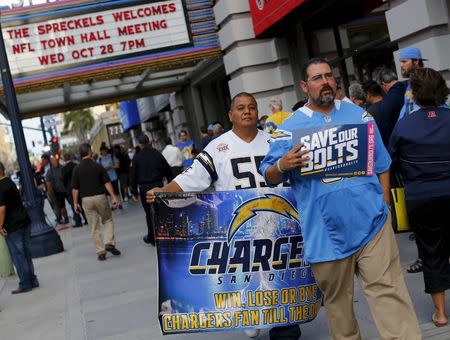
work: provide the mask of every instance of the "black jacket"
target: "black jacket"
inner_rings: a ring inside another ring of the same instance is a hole
[[[404,103],[404,97],[407,83],[398,81],[392,86],[379,104],[368,108],[367,111],[373,115],[381,135],[384,145],[387,147],[389,143],[389,139],[396,123]]]
[[[162,186],[162,181],[164,177],[170,182],[173,178],[172,170],[166,160],[159,151],[151,147],[145,147],[133,157],[131,170],[130,173],[130,183],[133,195],[135,196],[138,194],[137,187],[139,185],[145,185],[149,188]]]

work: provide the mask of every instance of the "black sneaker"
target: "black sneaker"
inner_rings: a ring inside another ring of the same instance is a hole
[[[98,260],[101,261],[107,260],[106,259],[106,254],[102,253],[104,254],[99,254],[98,256]]]
[[[106,245],[105,246],[105,250],[111,253],[116,256],[120,255],[122,253],[113,245],[108,244]]]
[[[155,246],[155,241],[153,237],[153,239],[151,238],[147,235],[143,237],[143,241],[147,244],[151,244],[151,245]]]

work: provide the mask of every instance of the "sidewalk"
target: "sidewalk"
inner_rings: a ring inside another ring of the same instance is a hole
[[[248,339],[242,332],[223,332],[162,337],[157,318],[157,269],[155,248],[143,243],[142,238],[146,229],[144,211],[138,203],[129,203],[122,211],[114,211],[117,245],[123,254],[117,258],[108,253],[106,262],[98,262],[87,227],[61,230],[60,234],[65,247],[64,253],[38,259],[34,263],[41,287],[30,293],[14,296],[9,292],[17,286],[17,277],[0,278],[0,339],[29,340],[62,340],[171,339],[229,340]],[[432,305],[431,300],[423,291],[422,274],[404,274],[407,282],[425,339],[441,340],[450,339],[450,327],[436,328],[431,322]],[[366,303],[357,284],[356,286],[355,299],[355,309],[364,339],[376,339],[378,336]],[[320,340],[329,338],[324,312],[322,309],[314,322],[302,326],[303,340]],[[397,235],[401,253],[403,267],[415,259],[415,244],[408,240],[407,234]],[[258,339],[269,340],[266,329]],[[447,305],[450,306],[450,299],[447,295]],[[179,289],[183,289],[182,282]]]

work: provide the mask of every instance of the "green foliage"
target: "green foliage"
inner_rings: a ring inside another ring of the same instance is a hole
[[[93,126],[95,121],[89,109],[82,109],[78,110],[75,110],[64,113],[64,130],[68,131],[76,135],[81,143],[86,142],[87,138],[87,134]]]

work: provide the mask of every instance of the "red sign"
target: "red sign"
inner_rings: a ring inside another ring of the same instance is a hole
[[[280,20],[288,14],[293,10],[302,4],[306,0],[249,0],[255,35],[258,36],[274,24]]]

